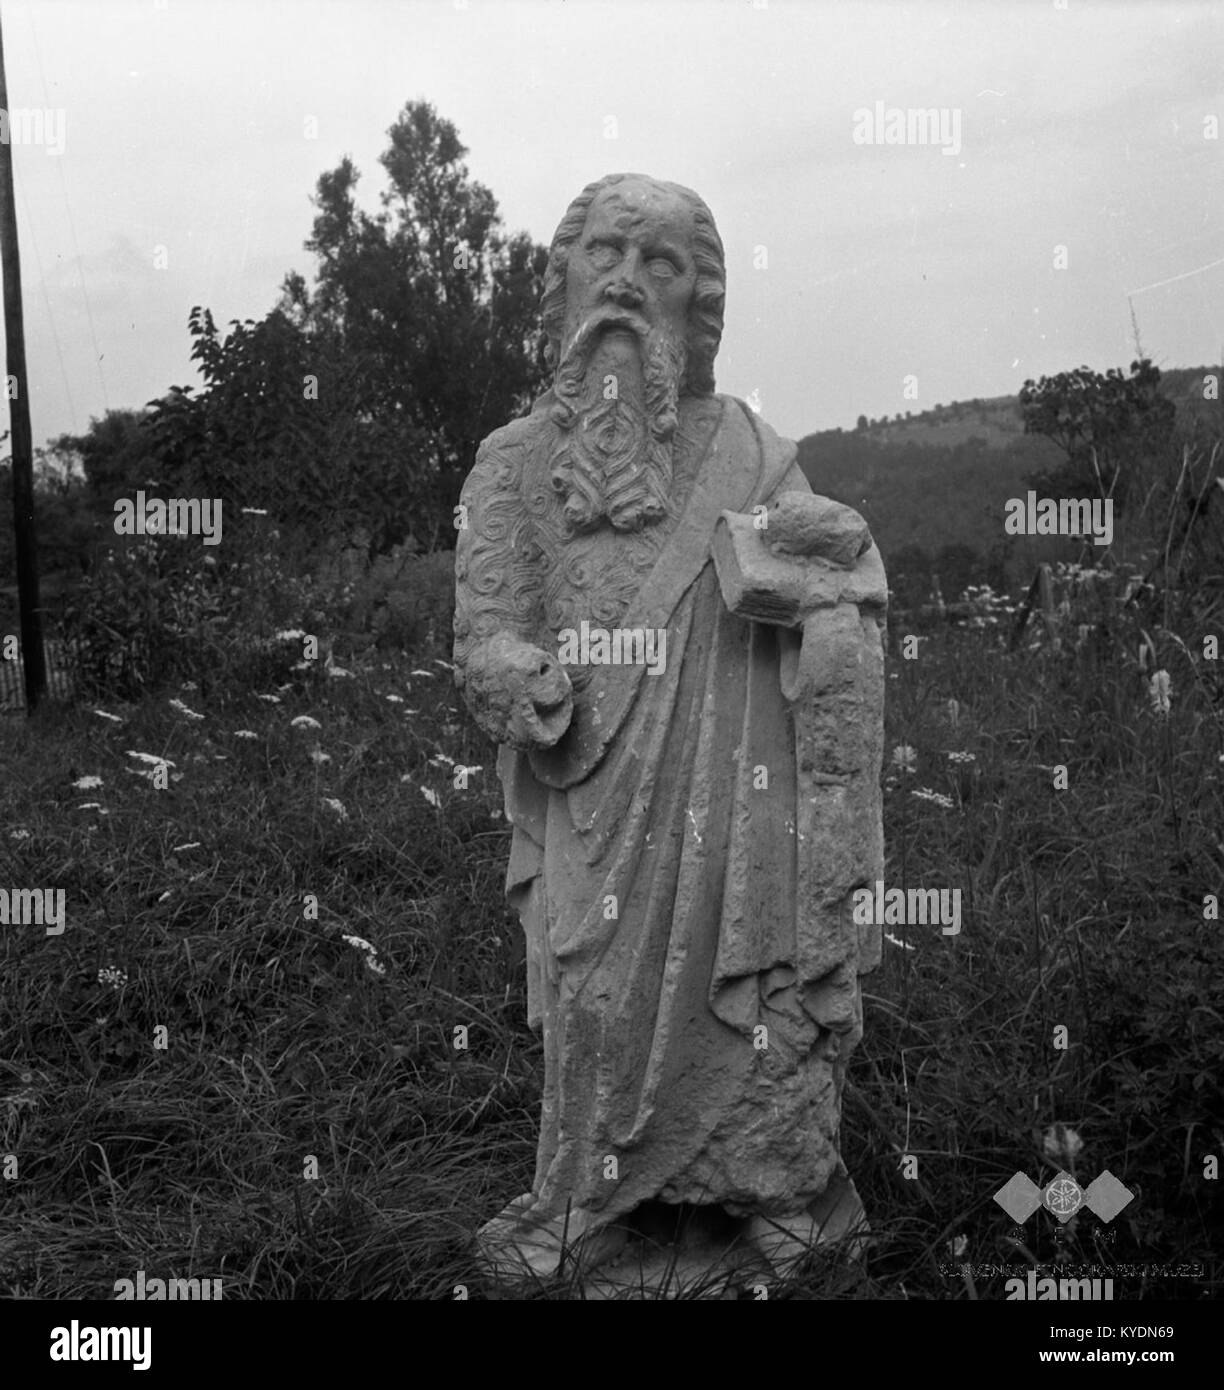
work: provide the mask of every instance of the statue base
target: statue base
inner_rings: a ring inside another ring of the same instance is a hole
[[[613,1223],[601,1225],[587,1213],[570,1211],[568,1220],[533,1221],[525,1215],[536,1199],[529,1193],[510,1204],[477,1234],[480,1273],[504,1290],[523,1292],[557,1278],[569,1282],[570,1297],[598,1301],[618,1299],[731,1299],[784,1289],[813,1250],[844,1263],[860,1262],[867,1252],[869,1231],[862,1202],[845,1170],[836,1175],[824,1193],[796,1215],[734,1217],[720,1207],[675,1206],[652,1201]]]

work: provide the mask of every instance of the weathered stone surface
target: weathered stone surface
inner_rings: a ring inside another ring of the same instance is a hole
[[[533,410],[486,439],[462,494],[467,520],[456,551],[455,678],[482,729],[501,745],[498,761],[513,837],[505,887],[525,929],[529,1023],[542,1033],[546,1072],[534,1186],[483,1227],[477,1244],[487,1273],[505,1282],[557,1273],[575,1236],[590,1289],[600,1269],[611,1297],[636,1268],[779,1272],[826,1227],[863,1227],[837,1147],[845,1064],[862,1033],[860,975],[879,962],[879,929],[853,923],[851,891],[882,876],[881,804],[884,572],[860,517],[811,493],[789,445],[740,402],[714,393],[713,364],[722,330],[724,255],[709,211],[692,192],[635,174],[591,184],[567,211],[552,245],[543,308],[555,381]],[[646,1219],[661,1209],[699,1214],[670,1250]],[[656,665],[623,654],[644,649],[617,636],[650,632]],[[769,545],[752,520],[774,505]]]
[[[851,508],[830,499],[800,492],[787,492],[780,495],[764,517],[767,544],[775,551],[780,553],[820,558],[830,563],[849,567],[873,544],[864,519]]]
[[[514,748],[551,747],[564,734],[572,715],[572,688],[568,677],[553,654],[502,631],[480,646],[472,655],[465,669],[467,702],[478,723],[494,740]]]
[[[850,569],[816,558],[774,552],[766,539],[770,533],[757,527],[753,518],[724,511],[715,529],[712,553],[724,600],[731,611],[745,618],[789,627],[798,625],[809,613],[851,602],[882,618],[887,602],[887,582],[878,550],[872,545]]]

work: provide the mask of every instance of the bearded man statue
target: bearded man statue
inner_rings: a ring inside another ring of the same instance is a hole
[[[715,394],[713,368],[723,326],[725,254],[708,207],[686,187],[621,173],[589,185],[567,210],[552,243],[542,311],[553,384],[530,412],[486,438],[462,493],[456,563],[455,678],[478,724],[495,742],[512,840],[505,888],[525,931],[529,1023],[544,1037],[544,1099],[534,1185],[480,1230],[483,1266],[497,1278],[552,1274],[572,1247],[590,1267],[615,1267],[659,1237],[665,1216],[679,1217],[673,1247],[730,1250],[728,1267],[780,1268],[819,1241],[862,1242],[863,1209],[838,1152],[845,1063],[863,1033],[859,976],[879,963],[879,929],[853,920],[852,892],[881,878],[882,627],[887,592],[879,556],[856,512],[813,496],[795,455],[742,401]]]

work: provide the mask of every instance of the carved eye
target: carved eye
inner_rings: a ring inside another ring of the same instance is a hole
[[[600,271],[608,271],[621,260],[621,252],[607,243],[598,243],[588,248],[587,255],[592,264]]]
[[[652,276],[662,279],[674,278],[678,273],[676,266],[669,260],[665,258],[655,258],[649,262],[649,270]]]

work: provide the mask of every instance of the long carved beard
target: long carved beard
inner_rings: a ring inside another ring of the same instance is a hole
[[[687,360],[686,344],[662,330],[651,330],[629,316],[610,312],[589,322],[579,330],[559,366],[554,387],[556,399],[551,414],[560,436],[550,461],[552,486],[565,497],[564,514],[573,532],[584,533],[595,529],[606,519],[616,531],[637,531],[667,516],[672,481],[672,451],[680,389]],[[630,330],[638,341],[637,363],[625,368],[626,356],[607,349],[602,334],[609,324]],[[616,379],[615,394],[605,397],[605,379],[610,375]]]

